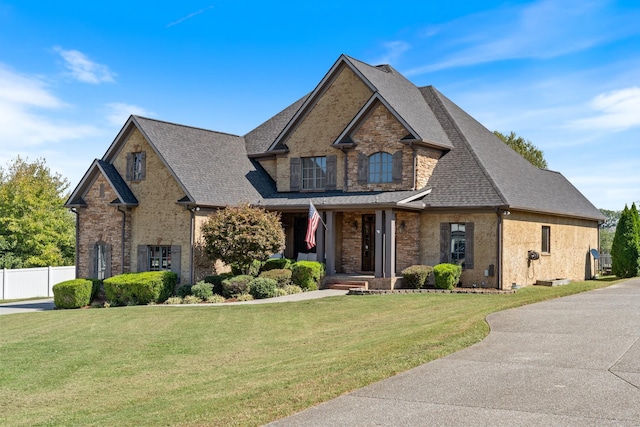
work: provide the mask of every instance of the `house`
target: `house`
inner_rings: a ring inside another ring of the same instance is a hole
[[[327,273],[367,274],[375,277],[370,287],[395,288],[399,272],[413,264],[459,263],[463,266],[462,285],[508,289],[514,284],[529,285],[540,279],[561,278],[580,280],[591,277],[590,249],[598,247],[599,224],[605,218],[561,173],[535,168],[432,86],[417,87],[389,65],[372,66],[342,54],[314,90],[244,136],[205,130],[131,115],[102,158],[94,161],[65,204],[77,214],[77,276],[82,277],[106,277],[124,272],[170,269],[179,274],[181,283],[190,283],[208,273],[208,265],[201,263],[200,229],[208,214],[225,206],[247,203],[280,212],[286,236],[285,256],[293,258],[307,251],[304,239],[310,200],[317,207],[326,225],[318,228],[316,258],[326,263]]]

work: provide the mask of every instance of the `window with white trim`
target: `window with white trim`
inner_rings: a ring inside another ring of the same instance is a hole
[[[309,157],[305,158],[302,158],[302,189],[307,190],[316,190],[325,188],[327,168],[326,157]]]
[[[542,239],[541,252],[544,253],[550,253],[550,226],[542,226]]]

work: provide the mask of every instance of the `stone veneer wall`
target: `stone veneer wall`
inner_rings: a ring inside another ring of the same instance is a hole
[[[421,189],[426,186],[442,154],[441,151],[424,147],[416,147],[416,189]]]
[[[405,212],[399,211],[396,215],[396,272],[399,276],[401,271],[409,266],[419,264],[420,258],[420,236],[419,232],[420,224],[420,214],[412,212]],[[402,225],[404,222],[404,228]]]
[[[102,174],[99,175],[83,197],[88,207],[78,209],[79,220],[78,241],[78,277],[93,277],[95,272],[89,271],[90,263],[90,250],[99,240],[111,245],[111,271],[112,275],[120,274],[122,270],[122,215],[114,206],[110,206],[110,202],[116,198],[116,194]],[[128,271],[130,259],[125,253],[125,271]],[[127,232],[130,232],[130,221],[127,221]],[[129,214],[126,220],[130,220]]]
[[[347,274],[357,274],[361,272],[362,268],[362,214],[375,214],[371,211],[369,212],[344,212],[342,215],[342,222],[341,226],[342,230],[341,248],[342,258],[341,256],[342,271]],[[355,231],[353,226],[354,222],[359,223]]]
[[[353,141],[357,144],[356,148],[348,153],[348,169],[347,173],[348,183],[348,191],[381,191],[408,190],[412,189],[414,184],[413,169],[413,148],[399,141],[409,133],[383,104],[379,103],[370,115],[353,136]],[[368,156],[378,152],[383,151],[393,155],[397,150],[402,150],[403,154],[402,182],[363,184],[358,184],[358,154],[363,153]]]
[[[286,143],[290,150],[289,155],[280,155],[277,159],[277,191],[289,191],[290,185],[290,157],[307,157],[333,155],[337,155],[337,188],[342,190],[344,179],[343,154],[340,150],[334,149],[331,145],[363,106],[373,93],[348,67],[343,67],[337,76],[307,115],[292,133]]]
[[[113,162],[115,167],[123,178],[126,177],[126,153],[146,151],[146,179],[139,181],[128,181],[127,183],[139,202],[138,206],[133,209],[131,215],[131,227],[132,231],[130,253],[132,271],[137,271],[137,245],[159,245],[163,246],[176,245],[181,246],[181,255],[180,262],[181,270],[180,277],[181,283],[186,283],[190,276],[190,236],[191,228],[190,213],[185,207],[175,203],[185,195],[170,172],[140,132],[136,129],[130,135]]]
[[[588,251],[593,248],[598,248],[598,228],[597,221],[553,216],[540,214],[511,211],[511,215],[504,217],[503,233],[504,237],[503,260],[503,284],[505,289],[509,289],[513,283],[523,286],[535,284],[537,280],[557,279],[584,280],[591,277],[588,274],[589,262],[593,270],[593,261]],[[542,226],[550,226],[550,253],[546,254],[541,253],[542,237]],[[527,255],[529,250],[539,252],[541,257],[537,260],[527,263]]]

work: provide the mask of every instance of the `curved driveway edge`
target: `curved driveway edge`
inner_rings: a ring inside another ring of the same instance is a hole
[[[274,426],[311,426],[432,425],[499,426],[526,425],[531,426],[640,425],[640,279],[634,279],[605,288],[495,313],[486,318],[492,330],[485,340],[468,348],[270,424]]]

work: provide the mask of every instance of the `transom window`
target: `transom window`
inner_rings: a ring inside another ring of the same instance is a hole
[[[450,249],[450,262],[457,264],[463,263],[465,258],[466,235],[465,224],[463,223],[450,223],[451,228]]]
[[[384,152],[378,152],[369,156],[369,177],[368,179],[369,183],[388,183],[392,182],[392,175],[393,159],[391,154]]]
[[[171,246],[148,246],[149,262],[149,271],[171,270]]]
[[[548,226],[542,226],[542,241],[541,252],[544,253],[550,253],[550,227]]]
[[[319,189],[324,189],[326,180],[326,157],[310,157],[306,158],[302,158],[302,188],[310,190]]]

